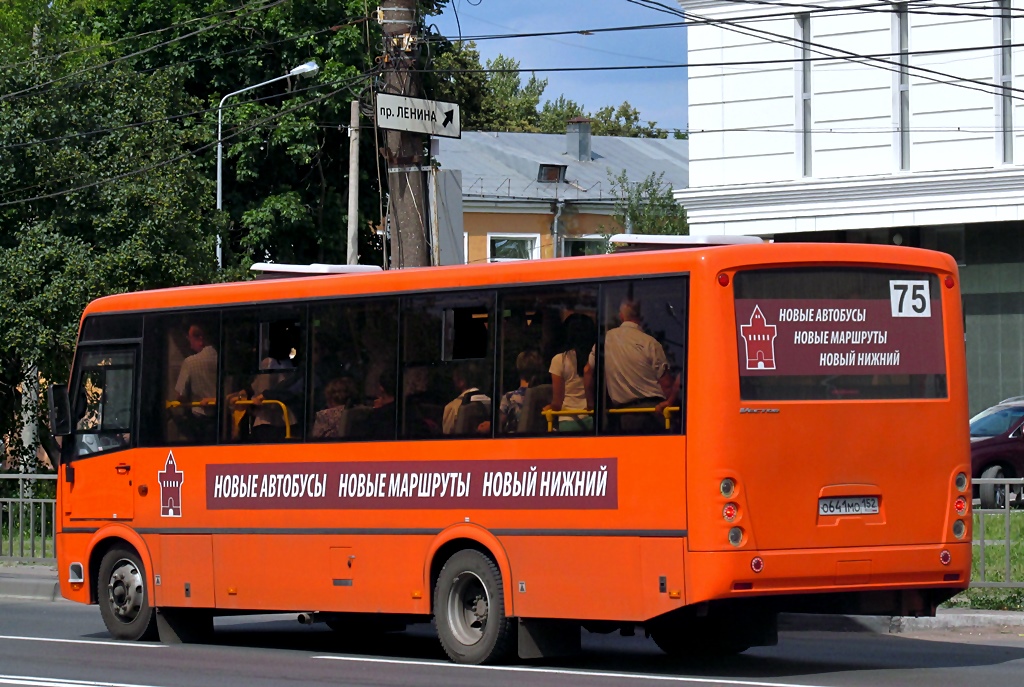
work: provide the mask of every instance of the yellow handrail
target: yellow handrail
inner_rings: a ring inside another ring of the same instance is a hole
[[[175,400],[165,401],[165,407],[169,409],[186,406],[195,407],[216,407],[216,399],[211,398],[187,403],[183,403]]]
[[[167,409],[182,407],[209,407],[216,406],[216,399],[211,399],[207,400],[203,400],[183,403],[179,401],[173,400],[164,402]],[[289,412],[284,402],[278,400],[268,399],[264,399],[261,404],[271,404],[279,406],[282,410],[285,427],[285,438],[290,439],[291,437]],[[251,400],[235,400],[232,404],[237,406],[240,405],[248,405],[252,406],[257,405]]]
[[[637,408],[627,408],[609,409],[608,412],[614,414],[639,413],[654,412],[658,411],[656,407],[639,407]],[[670,417],[672,413],[682,410],[680,406],[666,406],[662,411],[665,421],[665,428],[670,430]]]
[[[285,429],[285,439],[291,439],[290,423],[290,419],[287,407],[284,402],[272,399],[264,399],[262,402],[263,405],[272,404],[279,406],[282,410]],[[252,400],[235,400],[233,405],[258,405]]]
[[[569,409],[557,410],[547,409],[541,411],[547,421],[547,432],[553,432],[553,420],[555,416],[593,416],[593,410],[579,409]]]

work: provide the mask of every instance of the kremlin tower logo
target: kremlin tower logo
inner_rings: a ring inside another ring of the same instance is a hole
[[[163,471],[157,473],[161,491],[160,499],[161,507],[161,517],[181,517],[182,513],[181,504],[181,487],[184,475],[177,468],[173,452],[169,452]]]
[[[740,330],[745,343],[746,355],[746,370],[772,370],[776,369],[774,348],[777,326],[767,324],[764,316],[759,307],[755,305],[748,324],[741,325]]]

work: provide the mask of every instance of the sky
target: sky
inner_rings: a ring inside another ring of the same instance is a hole
[[[590,29],[679,21],[666,14],[643,8],[623,0],[451,0],[443,15],[431,18],[441,32],[453,40],[462,37],[512,33]],[[483,62],[500,54],[518,60],[523,68],[677,64],[687,62],[686,36],[684,27],[551,37],[514,38],[476,41]],[[553,100],[562,94],[592,111],[606,105],[619,105],[625,100],[638,109],[643,121],[651,120],[668,129],[685,129],[687,122],[686,73],[684,69],[537,73],[538,78],[548,78],[548,85],[540,101]]]

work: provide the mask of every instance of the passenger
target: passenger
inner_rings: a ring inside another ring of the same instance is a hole
[[[326,384],[323,392],[326,404],[326,408],[316,413],[312,434],[312,438],[338,438],[341,416],[347,409],[354,407],[357,395],[355,381],[350,377],[341,377],[332,380]]]
[[[623,298],[618,313],[621,325],[606,332],[604,350],[604,370],[605,386],[610,405],[612,409],[651,408],[652,412],[616,414],[622,431],[630,433],[647,433],[664,431],[665,427],[663,412],[665,408],[676,404],[679,392],[679,380],[671,372],[662,344],[641,329],[641,306],[638,300]],[[593,350],[588,361],[591,370],[595,364]],[[593,394],[591,389],[587,395],[592,398]]]
[[[379,376],[377,396],[373,404],[373,409],[367,418],[365,426],[360,434],[371,440],[385,440],[394,438],[396,425],[395,418],[395,374],[393,369],[385,368]]]
[[[218,358],[216,349],[212,346],[204,327],[196,322],[188,327],[187,337],[192,354],[183,361],[175,387],[178,402],[189,407],[189,412],[185,413],[186,421],[179,426],[183,433],[192,441],[211,442],[216,439],[216,418],[217,372]]]
[[[515,433],[518,428],[519,419],[527,389],[538,384],[543,374],[543,362],[539,352],[535,350],[527,350],[518,354],[516,361],[516,370],[520,379],[518,388],[503,394],[499,406],[499,433],[506,434]],[[490,431],[491,422],[487,420],[478,426],[478,432],[484,434]]]
[[[251,440],[257,443],[273,443],[285,440],[289,433],[294,437],[295,433],[286,431],[285,412],[287,408],[288,425],[295,425],[299,419],[294,409],[300,405],[304,380],[301,371],[301,366],[298,370],[291,358],[293,348],[290,336],[286,336],[288,330],[283,330],[276,335],[272,334],[269,347],[271,354],[260,362],[261,373],[251,382],[252,404],[250,410],[252,421]],[[245,390],[236,395],[239,400],[245,400]],[[277,403],[264,403],[264,401],[277,401]]]
[[[552,358],[549,370],[552,380],[552,402],[546,409],[558,411],[564,410],[589,410],[584,380],[584,368],[587,363],[589,352],[594,348],[597,338],[596,325],[590,317],[580,313],[573,313],[565,321],[565,342],[561,351]],[[585,431],[593,428],[593,418],[589,415],[558,415],[557,431]]]
[[[457,397],[446,405],[443,412],[442,427],[443,434],[451,434],[454,430],[459,410],[464,403],[479,402],[490,404],[491,398],[472,383],[480,374],[476,365],[472,364],[467,364],[461,367],[456,367],[453,373],[453,382],[459,393]]]

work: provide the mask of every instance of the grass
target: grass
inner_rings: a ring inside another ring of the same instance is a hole
[[[981,546],[973,545],[972,581],[1003,582],[1007,581],[1024,583],[1024,510],[1015,510],[1010,512],[1010,566],[1008,579],[1006,573],[1005,528],[1007,515],[984,515],[985,563],[984,577],[981,570]],[[1007,610],[1024,611],[1024,589],[1002,588],[982,588],[972,587],[947,602],[944,606],[996,610]],[[980,516],[976,513],[973,517],[974,541],[981,539]]]

